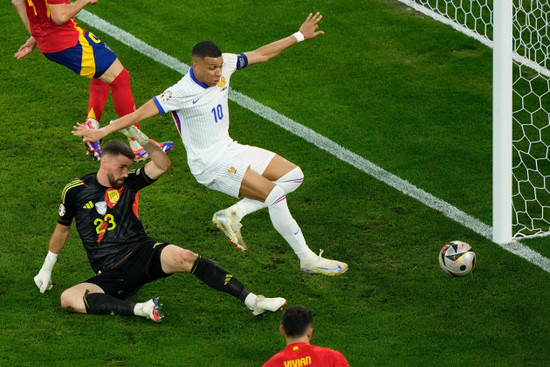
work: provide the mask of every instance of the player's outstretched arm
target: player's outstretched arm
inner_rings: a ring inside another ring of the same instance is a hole
[[[160,147],[160,146],[141,131],[134,125],[120,130],[121,133],[128,137],[135,139],[145,150],[148,153],[150,160],[144,167],[146,174],[152,179],[157,179],[166,172],[167,172],[171,165],[171,162],[164,151]]]
[[[96,5],[97,0],[77,0],[73,2],[66,4],[49,4],[50,14],[51,12],[51,18],[56,24],[60,25],[65,23],[75,16],[77,14],[88,4]]]
[[[287,48],[303,40],[314,38],[325,33],[319,30],[318,22],[322,19],[322,15],[318,12],[314,14],[310,13],[300,28],[299,31],[287,37],[271,43],[249,52],[244,52],[248,59],[248,65],[256,64],[265,62],[278,55]]]
[[[30,33],[30,25],[25,6],[25,0],[12,0],[12,3],[19,15],[28,32]],[[20,59],[26,56],[32,52],[36,46],[36,40],[31,36],[18,50],[14,55],[15,59]]]
[[[149,154],[150,160],[144,167],[146,173],[150,178],[155,179],[159,178],[162,175],[167,172],[171,165],[171,162],[168,157],[166,153],[162,151],[162,150],[158,144],[152,140],[149,140],[146,145],[143,145],[145,150]]]
[[[73,128],[72,134],[76,136],[82,136],[84,142],[95,142],[112,133],[131,126],[142,121],[143,121],[160,113],[153,100],[153,98],[135,111],[111,122],[110,124],[99,129],[95,130],[87,128],[83,123],[78,123]]]
[[[31,33],[30,29],[30,25],[27,13],[26,12],[25,1],[27,0],[12,0],[12,4],[15,8],[18,13],[28,32]]]
[[[63,248],[70,234],[71,228],[67,226],[59,224],[58,223],[51,237],[49,244],[49,251],[44,261],[43,265],[38,274],[34,277],[34,281],[41,293],[51,289],[53,285],[51,278],[52,269],[55,264],[58,255]]]

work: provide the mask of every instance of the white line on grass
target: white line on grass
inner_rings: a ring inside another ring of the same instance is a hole
[[[442,200],[428,193],[405,180],[377,166],[371,162],[341,146],[327,138],[241,93],[231,89],[230,98],[234,102],[322,149],[403,193],[440,212],[446,216],[490,240],[492,236],[491,227]],[[175,58],[145,43],[129,33],[94,15],[83,9],[78,15],[78,19],[93,27],[101,30],[112,37],[159,63],[183,74],[187,72],[190,67]],[[515,241],[500,246],[510,252],[540,267],[550,273],[550,260],[529,248]]]

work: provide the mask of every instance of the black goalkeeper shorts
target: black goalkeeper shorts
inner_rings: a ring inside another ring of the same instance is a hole
[[[135,251],[120,265],[113,269],[101,271],[95,276],[88,279],[84,282],[95,284],[102,288],[105,293],[120,299],[124,299],[134,294],[145,284],[149,283],[158,279],[170,276],[162,271],[160,256],[163,248],[170,244],[168,243],[160,243],[148,238],[138,245]]]

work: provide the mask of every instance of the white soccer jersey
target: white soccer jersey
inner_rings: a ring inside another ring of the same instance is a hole
[[[161,114],[171,112],[187,153],[189,166],[192,174],[197,175],[201,173],[218,159],[233,141],[228,133],[229,123],[228,97],[230,77],[237,70],[247,66],[247,57],[243,54],[235,54],[223,53],[222,75],[218,85],[211,87],[199,81],[195,78],[192,67],[187,74],[175,84],[153,99]]]

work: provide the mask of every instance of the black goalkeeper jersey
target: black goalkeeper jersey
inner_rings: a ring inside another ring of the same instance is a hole
[[[98,183],[96,172],[86,175],[67,184],[61,194],[61,203],[59,209],[58,223],[66,226],[70,226],[74,217],[78,232],[85,248],[91,266],[96,273],[102,270],[111,269],[122,263],[142,239],[147,238],[145,231],[138,217],[138,195],[140,189],[154,182],[145,173],[142,167],[137,170],[130,172],[123,186],[119,189],[105,187]]]

